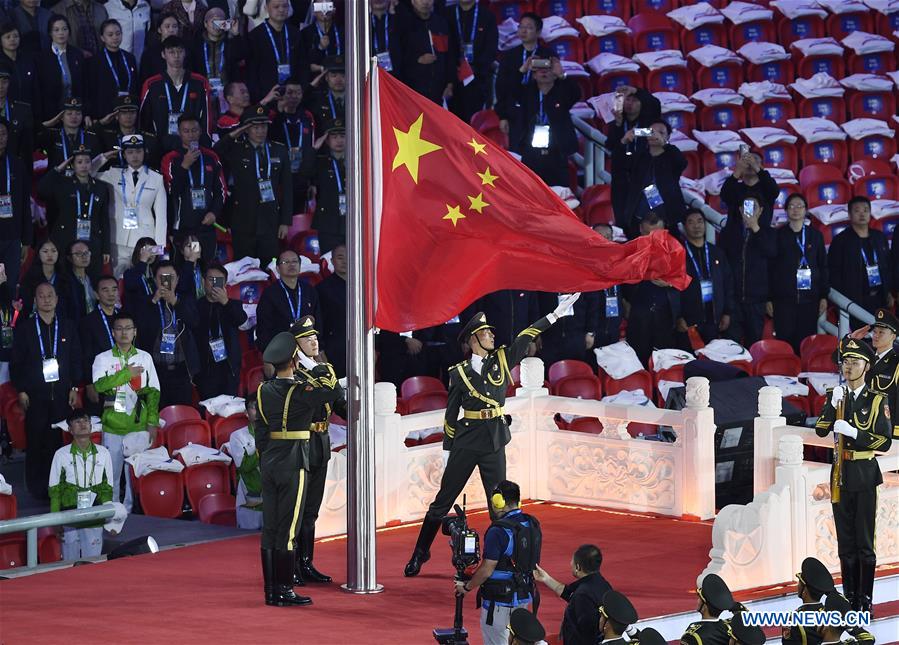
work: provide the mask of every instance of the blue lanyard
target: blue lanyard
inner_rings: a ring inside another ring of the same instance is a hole
[[[617,295],[618,289],[617,284],[609,289],[604,290],[607,297],[610,295],[613,297],[617,297]]]
[[[697,277],[701,280],[703,279],[700,268],[690,247],[689,241],[686,246],[687,251],[691,259],[695,269]],[[708,242],[705,242],[705,262],[707,270],[706,278],[711,279],[711,274]]]
[[[547,118],[543,108],[544,100],[544,96],[542,92],[538,88],[539,105],[539,116],[541,125],[547,125]]]
[[[282,65],[282,60],[271,28],[267,20],[265,25],[273,50],[277,65]],[[283,64],[289,64],[290,55],[289,31],[286,25],[281,29],[283,29],[285,40],[285,58],[287,62]]]
[[[188,79],[185,77],[182,88],[182,97],[180,109],[180,114],[184,114],[188,92]],[[173,110],[172,101],[168,78],[164,84],[166,92],[169,114],[171,114]]]
[[[871,266],[868,261],[863,245],[860,248],[862,258],[865,266]],[[877,256],[876,249],[872,245],[873,260],[874,258],[874,266],[879,264]]]
[[[379,41],[376,26],[376,18],[372,13],[371,17],[372,29],[372,35],[375,53],[379,53],[382,51],[379,45]],[[384,51],[389,50],[389,13],[384,13],[384,41],[385,39]]]
[[[62,83],[64,87],[71,86],[71,80],[65,64],[62,58],[63,52],[57,50],[56,55],[60,69],[62,78]]]
[[[5,154],[6,168],[6,180],[5,184],[6,188],[4,194],[7,195],[11,194],[11,171],[10,167],[9,154]]]
[[[151,291],[148,280],[147,280],[146,276],[141,276],[141,279],[147,296],[151,295]]]
[[[528,52],[522,44],[522,60],[521,64],[524,65],[527,60],[529,56]],[[525,73],[522,79],[521,84],[527,84],[530,79],[530,70],[528,69]],[[536,47],[534,52],[536,54]]]
[[[129,91],[132,83],[132,74],[124,54],[120,49],[119,53],[128,77],[128,84],[124,87],[121,86],[120,80],[114,65],[110,57],[108,50],[104,48],[104,53],[109,67],[115,81],[116,86],[119,91]]]
[[[336,160],[331,156],[332,167],[334,171],[338,187],[338,193],[341,194],[344,192],[342,180],[340,174],[338,165]]]
[[[35,315],[34,318],[41,354],[42,360],[47,360],[46,354],[43,341],[39,315]],[[59,335],[58,330],[59,324],[59,320],[58,316],[54,316],[54,329],[53,352],[51,357],[53,358],[57,357],[58,343]]]
[[[284,292],[291,312],[292,322],[299,320],[300,315],[300,304],[301,298],[299,282],[297,286],[297,302],[295,307],[289,291],[283,281],[284,280],[278,280]]]
[[[77,215],[78,219],[82,219],[82,212],[81,192],[80,188],[76,188],[77,208]],[[93,198],[93,193],[89,192],[88,196],[89,202],[88,210],[86,219],[92,219],[92,212],[95,201]]]
[[[11,122],[12,122],[12,116],[10,110],[9,100],[7,95],[7,97],[5,100],[5,108],[4,115],[7,120]]]
[[[479,8],[479,4],[476,3],[475,6],[471,29],[469,42],[473,45],[475,39],[478,16]],[[464,43],[462,31],[462,27],[460,15],[460,9],[458,5],[456,7],[456,19],[458,32],[460,40]]]
[[[195,291],[198,295],[200,293],[201,285],[201,278],[200,271],[199,267],[195,265],[194,272]]]
[[[201,151],[199,158],[200,178],[200,184],[205,190],[205,169],[203,156]],[[188,176],[190,188],[193,189],[195,184],[194,183],[192,172],[192,169],[188,169]]]
[[[301,148],[303,147],[303,125],[302,121],[297,120],[297,123],[299,134],[297,145],[293,146],[290,138],[288,124],[286,119],[283,125],[286,146],[290,149],[294,147]]]
[[[334,39],[336,47],[336,55],[341,55],[341,45],[338,30],[336,25],[331,25],[334,33]],[[315,23],[316,29],[320,39],[325,36],[327,32],[322,32],[317,22]],[[324,51],[328,51],[331,49],[330,46]]]
[[[125,170],[124,167],[121,171],[121,178],[120,185],[121,183],[123,205],[127,206],[128,202],[126,194],[126,187]],[[135,208],[139,208],[142,195],[146,186],[147,180],[145,179],[140,185],[133,207]]]
[[[164,309],[161,302],[156,302],[159,309],[161,325],[160,329],[164,332],[167,328],[171,327],[177,331],[177,315],[175,310],[171,309],[171,318],[170,325],[167,326],[165,323]]]
[[[213,77],[212,70],[210,69],[209,58],[208,42],[204,40],[203,44],[204,56],[204,62],[207,78]],[[225,40],[223,39],[220,44],[219,61],[219,72],[220,72],[224,66],[224,56]],[[221,78],[221,72],[217,75]]]
[[[68,137],[64,128],[60,130],[62,149],[63,147],[63,156],[66,161],[69,157],[68,144]],[[83,128],[79,128],[79,144],[82,145],[84,144],[85,133]]]
[[[336,119],[337,117],[336,109],[334,100],[333,95],[331,89],[328,92],[328,97],[332,119]]]
[[[796,242],[799,248],[801,255],[801,259],[800,268],[804,266],[808,267],[808,263],[805,251],[806,233],[805,226],[803,226],[802,231],[802,237],[801,242],[797,236]],[[862,248],[862,254],[864,251]]]
[[[109,324],[105,314],[98,305],[97,310],[104,325],[110,344],[111,348],[114,344],[113,338]]]
[[[266,179],[271,179],[271,162],[269,149],[269,145],[266,141],[265,147],[267,166],[267,170]],[[261,177],[260,172],[259,158],[258,149],[254,149],[254,157],[256,173],[257,180],[262,181],[263,178]]]

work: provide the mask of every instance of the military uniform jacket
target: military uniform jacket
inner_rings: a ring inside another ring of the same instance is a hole
[[[256,444],[261,456],[262,469],[268,466],[289,466],[292,470],[310,469],[310,441],[306,439],[271,439],[271,433],[285,431],[292,432],[309,430],[314,415],[325,403],[333,403],[343,395],[335,380],[333,387],[328,387],[330,371],[323,365],[313,369],[311,373],[317,381],[318,385],[308,382],[301,382],[288,378],[277,378],[262,383],[257,390],[257,406],[259,413],[259,422],[256,429]]]
[[[876,451],[885,452],[890,449],[894,428],[891,419],[891,412],[884,395],[875,393],[865,385],[854,402],[850,402],[851,393],[846,392],[844,396],[844,418],[859,431],[855,440],[844,436],[844,450],[859,452]],[[858,458],[857,454],[855,460],[843,460],[843,490],[850,492],[857,492],[870,489],[883,483],[880,467],[874,459]],[[828,397],[815,428],[817,435],[823,437],[828,435],[836,418],[836,412]]]
[[[726,622],[719,619],[706,619],[691,623],[680,639],[680,643],[684,645],[728,645],[730,640],[730,633]]]
[[[323,366],[328,372],[319,377],[313,376],[311,372],[305,369],[298,370],[295,377],[302,383],[308,383],[318,387],[324,387],[341,391],[341,397],[334,401],[322,404],[313,412],[312,423],[327,422],[333,412],[345,419],[347,415],[347,406],[345,396],[342,389],[337,383],[337,377],[332,365],[327,362],[312,369],[317,373],[324,373]],[[326,467],[330,458],[331,448],[328,429],[322,432],[313,432],[309,444],[309,469]]]
[[[782,641],[783,645],[820,645],[822,639],[815,629],[810,629],[800,626],[782,628]],[[811,612],[822,611],[824,606],[819,602],[814,603],[805,603],[798,608],[795,612]]]
[[[11,194],[12,208],[12,218],[0,218],[0,241],[13,241],[18,240],[25,245],[30,245],[33,237],[33,230],[30,205],[30,180],[23,163],[7,147],[7,153],[0,155],[0,195]],[[7,163],[9,168],[9,178],[6,173]]]
[[[318,189],[316,201],[316,208],[312,225],[317,231],[341,235],[346,235],[346,226],[347,216],[341,213],[340,206],[340,193],[346,193],[347,187],[346,158],[337,159],[330,155],[317,157],[315,184]]]
[[[44,151],[47,157],[48,168],[53,169],[71,156],[76,149],[83,145],[95,154],[100,153],[100,138],[93,132],[82,128],[74,135],[69,135],[61,128],[52,128],[44,130],[40,138],[40,146]]]
[[[79,219],[90,221],[90,238],[85,241],[93,253],[109,254],[110,250],[108,195],[105,185],[91,178],[87,183],[82,183],[76,179],[69,179],[52,168],[38,181],[38,193],[41,198],[55,206],[56,217],[49,224],[51,230],[50,237],[63,255],[66,245],[77,239],[77,225]],[[103,258],[92,257],[91,268]]]
[[[472,368],[470,358],[449,368],[449,386],[447,406],[445,415],[443,448],[447,450],[455,448],[481,453],[495,452],[510,442],[511,436],[507,422],[503,414],[487,419],[458,418],[460,411],[478,412],[482,410],[494,410],[502,407],[505,401],[507,388],[512,381],[510,370],[526,356],[529,344],[542,332],[552,325],[545,316],[520,333],[509,347],[501,346],[484,357],[480,375]]]
[[[309,103],[309,109],[315,120],[316,127],[322,132],[332,120],[338,119],[345,120],[346,109],[345,105],[346,101],[346,95],[342,96],[334,95],[327,87],[314,95]]]
[[[889,406],[890,415],[899,408],[899,354],[892,347],[885,355],[874,362],[866,375],[866,385],[876,392],[884,395]],[[893,437],[898,436],[896,422],[893,422]]]
[[[0,103],[0,113],[9,122],[9,126],[7,150],[11,151],[20,159],[31,159],[34,145],[33,138],[33,127],[32,106],[23,102],[7,99]],[[29,163],[25,170],[31,172],[31,164]]]

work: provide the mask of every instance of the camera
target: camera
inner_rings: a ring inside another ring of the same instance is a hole
[[[532,70],[541,69],[551,69],[551,63],[550,59],[544,58],[532,58],[530,66]]]
[[[327,2],[313,2],[313,12],[332,13],[334,12],[334,3],[329,1]]]
[[[211,283],[213,288],[220,289],[225,289],[225,278],[221,276],[211,276]]]
[[[634,128],[634,136],[644,138],[650,137],[653,133],[652,128]]]
[[[160,274],[160,282],[161,286],[170,291],[172,287],[173,274],[169,273]]]
[[[157,256],[162,256],[164,253],[164,247],[160,245],[154,245],[156,246],[151,246],[149,250],[153,254]]]
[[[452,563],[456,570],[455,581],[467,581],[471,579],[469,572],[479,564],[480,560],[479,534],[468,526],[465,510],[465,499],[463,495],[463,506],[453,505],[457,515],[444,517],[441,528],[443,535],[449,536],[449,540],[452,553]],[[463,645],[468,645],[468,632],[463,626],[462,610],[463,606],[463,596],[455,595],[455,607],[454,624],[452,628],[434,628],[433,633],[435,641],[442,644]]]

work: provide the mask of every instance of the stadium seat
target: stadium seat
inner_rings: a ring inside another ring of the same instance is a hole
[[[248,396],[255,396],[257,389],[264,379],[264,369],[262,365],[251,368],[247,373],[245,383],[246,385],[245,390]]]
[[[688,96],[693,93],[693,83],[692,74],[687,67],[666,67],[648,71],[646,79],[647,86],[645,87],[651,92],[675,92]]]
[[[749,127],[775,127],[785,129],[788,127],[788,119],[795,118],[796,113],[793,101],[788,99],[766,99],[763,103],[757,104],[753,102],[749,103],[748,115]]]
[[[43,527],[38,530],[38,563],[43,564],[62,561],[61,544],[60,538],[56,534],[53,527]]]
[[[592,375],[569,376],[560,379],[552,386],[551,391],[553,395],[581,399],[592,399],[599,400],[601,397],[601,385],[599,379]]]
[[[183,447],[190,443],[207,446],[211,447],[211,432],[208,424],[205,420],[199,419],[186,419],[166,425],[165,429],[164,442],[170,453]]]
[[[660,12],[666,14],[679,6],[678,0],[632,0],[631,5],[632,16],[643,12],[652,11]]]
[[[833,352],[837,350],[838,342],[836,336],[825,334],[817,334],[806,337],[800,342],[800,356],[803,371],[816,371],[833,372],[836,368],[833,358]],[[825,357],[829,365],[824,369],[814,369],[812,365],[820,365],[819,361],[819,357]]]
[[[572,36],[564,36],[556,39],[545,45],[552,51],[554,55],[560,59],[580,63],[584,63],[584,53],[583,46],[579,38]]]
[[[444,391],[427,391],[418,393],[406,401],[407,414],[412,414],[431,411],[446,408],[447,402],[447,393]]]
[[[615,32],[600,37],[594,36],[588,36],[584,43],[585,59],[589,60],[602,53],[611,53],[630,58],[632,54],[632,44],[630,36],[624,32]]]
[[[197,514],[200,521],[204,523],[232,527],[236,527],[236,498],[229,493],[210,493],[205,495],[200,499]]]
[[[614,224],[614,214],[611,207],[611,201],[607,202],[596,202],[592,203],[585,208],[582,213],[582,218],[585,223],[591,227],[600,224]]]
[[[576,25],[576,19],[582,15],[582,11],[581,0],[536,0],[535,7],[535,12],[542,17],[555,16],[559,16],[563,18],[572,25]]]
[[[679,49],[677,33],[672,22],[668,19],[666,15],[657,11],[646,11],[630,18],[627,22],[628,27],[633,31],[634,49],[638,52],[643,52],[675,49]]]
[[[783,400],[792,404],[801,410],[806,417],[810,415],[810,402],[808,396],[796,395],[782,397]]]
[[[750,42],[775,42],[775,29],[772,20],[760,20],[731,25],[729,29],[729,38],[731,49],[735,51],[744,45]]]
[[[875,11],[876,23],[876,33],[885,37],[893,37],[894,41],[897,40],[893,33],[899,31],[899,11],[885,15]]]
[[[816,16],[803,16],[792,19],[782,16],[777,22],[778,43],[783,47],[788,49],[791,44],[797,40],[812,38],[820,38],[825,36],[825,23],[823,18]]]
[[[188,466],[182,471],[182,475],[189,503],[194,510],[198,511],[200,501],[205,495],[217,493],[231,493],[230,482],[229,464],[215,461]]]
[[[800,150],[800,156],[804,166],[813,164],[826,165],[830,165],[839,169],[841,173],[845,172],[848,165],[848,149],[845,141],[833,140],[829,140],[812,143],[803,143]]]
[[[796,74],[797,78],[811,78],[814,74],[821,73],[826,73],[835,78],[839,79],[845,77],[845,67],[842,55],[814,55],[802,57],[798,62]]]
[[[584,189],[580,197],[581,207],[596,203],[602,203],[611,204],[611,188],[610,184],[594,184]]]
[[[790,59],[768,62],[757,65],[747,63],[746,78],[748,82],[759,82],[768,81],[785,85],[792,83],[795,79],[793,64]]]
[[[409,400],[414,396],[420,393],[429,392],[447,392],[446,388],[441,380],[430,376],[414,376],[405,379],[401,385],[400,391],[400,395],[404,400]]]
[[[200,415],[197,409],[191,406],[185,405],[170,405],[159,411],[159,418],[165,420],[167,426],[178,421],[186,420],[201,419]]]
[[[848,53],[847,68],[848,74],[882,74],[889,72],[896,71],[896,60],[893,52],[877,52],[867,54],[857,55],[853,53]]]
[[[603,384],[603,388],[606,395],[612,395],[627,390],[642,390],[651,401],[653,397],[653,382],[652,377],[647,370],[641,370],[632,374],[620,379],[613,379],[607,376]]]
[[[716,153],[712,153],[710,150],[704,149],[702,153],[702,163],[703,175],[708,175],[726,168],[734,168],[739,156],[739,151],[729,151]]]
[[[247,426],[248,422],[246,415],[242,414],[236,414],[228,417],[220,418],[215,424],[213,428],[213,435],[215,443],[215,447],[220,448],[229,441],[231,434],[239,429]]]
[[[17,499],[15,494],[6,495],[0,494],[0,520],[16,519],[17,515]]]
[[[685,111],[670,111],[661,116],[668,123],[672,130],[678,130],[689,137],[695,126],[695,117],[693,112]]]
[[[818,97],[816,98],[803,98],[799,100],[798,111],[798,116],[801,118],[818,117],[825,118],[839,124],[846,121],[846,109],[845,102],[842,97]]]
[[[869,33],[872,31],[873,27],[871,16],[873,12],[863,11],[852,12],[830,15],[826,20],[826,34],[838,41],[842,41],[847,36],[853,32],[858,30]]]
[[[525,0],[498,0],[494,2],[487,3],[487,6],[494,15],[498,25],[510,17],[518,23],[522,14],[528,12],[532,12],[534,8],[532,2]]]
[[[615,91],[619,86],[628,85],[635,87],[642,87],[644,84],[644,76],[638,71],[634,72],[612,72],[604,74],[600,76],[591,76],[594,89],[594,94],[597,95]]]
[[[25,413],[17,399],[13,398],[6,401],[3,407],[3,416],[7,422],[7,427],[12,445],[16,450],[23,450],[27,449],[27,435],[25,429]]]
[[[681,175],[693,179],[699,179],[701,175],[700,170],[701,166],[701,162],[699,154],[697,151],[686,151],[682,153],[688,165]]]
[[[21,567],[27,565],[27,553],[26,542],[24,534],[7,534],[0,536],[0,570]]]
[[[699,66],[697,73],[697,79],[698,87],[702,89],[713,88],[723,88],[725,87],[737,90],[744,80],[743,67],[741,63],[734,61],[730,61],[709,67]]]
[[[181,516],[184,499],[184,490],[182,474],[166,471],[152,471],[137,479],[141,506],[145,515],[173,519]]]
[[[865,175],[863,178],[856,180],[853,186],[853,195],[858,196],[865,196],[872,200],[896,200],[899,195],[899,180],[893,172],[887,172],[887,173],[875,175]]]
[[[896,98],[892,92],[852,92],[849,96],[849,115],[850,119],[863,118],[879,119],[890,122],[892,117],[896,112]]]
[[[746,127],[744,110],[742,106],[726,104],[722,105],[700,107],[699,115],[699,129],[704,131],[717,130],[732,130],[736,131]]]
[[[591,434],[601,434],[603,427],[598,418],[592,417],[579,417],[574,419],[569,423],[567,428],[569,431],[586,433]]]
[[[501,131],[499,127],[494,128],[490,128],[482,132],[482,135],[500,147],[507,150],[509,149],[509,135]]]
[[[576,376],[581,376],[590,377],[595,376],[593,368],[587,363],[583,361],[570,359],[557,361],[548,367],[547,378],[550,384],[554,385],[564,378]]]
[[[767,146],[760,149],[764,160],[763,165],[766,167],[772,167],[791,170],[794,174],[798,173],[798,157],[796,147],[793,145],[785,143],[779,143]]]
[[[753,358],[752,365],[753,375],[758,376],[772,375],[797,376],[801,370],[801,363],[799,357],[795,356],[789,343],[779,340],[765,339],[753,343],[749,350]]]
[[[786,201],[790,194],[797,193],[801,193],[801,187],[797,184],[778,184],[778,195],[775,201],[775,208],[785,209]]]
[[[679,33],[683,51],[685,55],[694,50],[702,47],[706,45],[714,45],[726,48],[728,44],[726,30],[723,24],[717,23],[709,23],[700,26],[692,30],[681,29]]]
[[[857,140],[850,140],[850,155],[853,162],[867,158],[889,160],[897,153],[897,145],[895,139],[877,135]]]
[[[4,405],[10,400],[14,400],[17,399],[18,394],[11,382],[7,381],[7,382],[0,384],[0,410],[2,410]]]
[[[583,0],[582,7],[582,15],[610,15],[620,17],[626,22],[631,15],[629,0]]]
[[[800,185],[810,207],[835,203],[847,203],[851,195],[851,188],[838,168],[825,164],[813,164],[803,167],[799,174]]]

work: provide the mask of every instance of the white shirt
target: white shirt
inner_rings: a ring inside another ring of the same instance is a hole
[[[151,8],[147,0],[138,0],[132,9],[127,6],[123,0],[108,0],[105,6],[109,19],[115,19],[120,23],[122,30],[122,41],[120,47],[134,55],[139,64],[145,45],[147,32],[151,24]]]
[[[139,171],[138,184],[134,185],[131,167],[121,168],[111,168],[101,173],[96,177],[111,186],[114,198],[110,203],[110,216],[113,227],[112,241],[117,245],[133,247],[141,237],[150,237],[160,244],[166,240],[167,224],[167,197],[162,175],[144,166]],[[138,208],[138,226],[134,229],[124,229],[125,206]],[[123,176],[125,189],[123,196],[122,182]],[[139,193],[140,201],[136,202]]]
[[[484,358],[476,354],[472,354],[470,361],[472,369],[480,375],[482,373],[482,369]]]
[[[111,457],[109,451],[101,445],[92,444],[96,451],[93,455],[90,451],[86,454],[74,448],[74,444],[60,447],[54,455],[51,465],[49,480],[49,486],[57,486],[63,478],[68,483],[73,484],[82,489],[86,489],[101,483],[105,474],[107,482],[111,485],[113,481]]]
[[[96,383],[100,378],[114,374],[120,371],[125,367],[121,357],[112,353],[120,354],[119,349],[115,348],[99,353],[94,360],[92,368],[92,382]],[[138,390],[148,386],[160,390],[159,381],[152,358],[149,353],[139,349],[135,349],[135,354],[128,358],[127,365],[143,367],[145,371],[140,377],[140,386]],[[123,391],[125,396],[125,413],[130,415],[133,411],[138,398],[136,391],[130,382],[116,388],[116,392]]]

